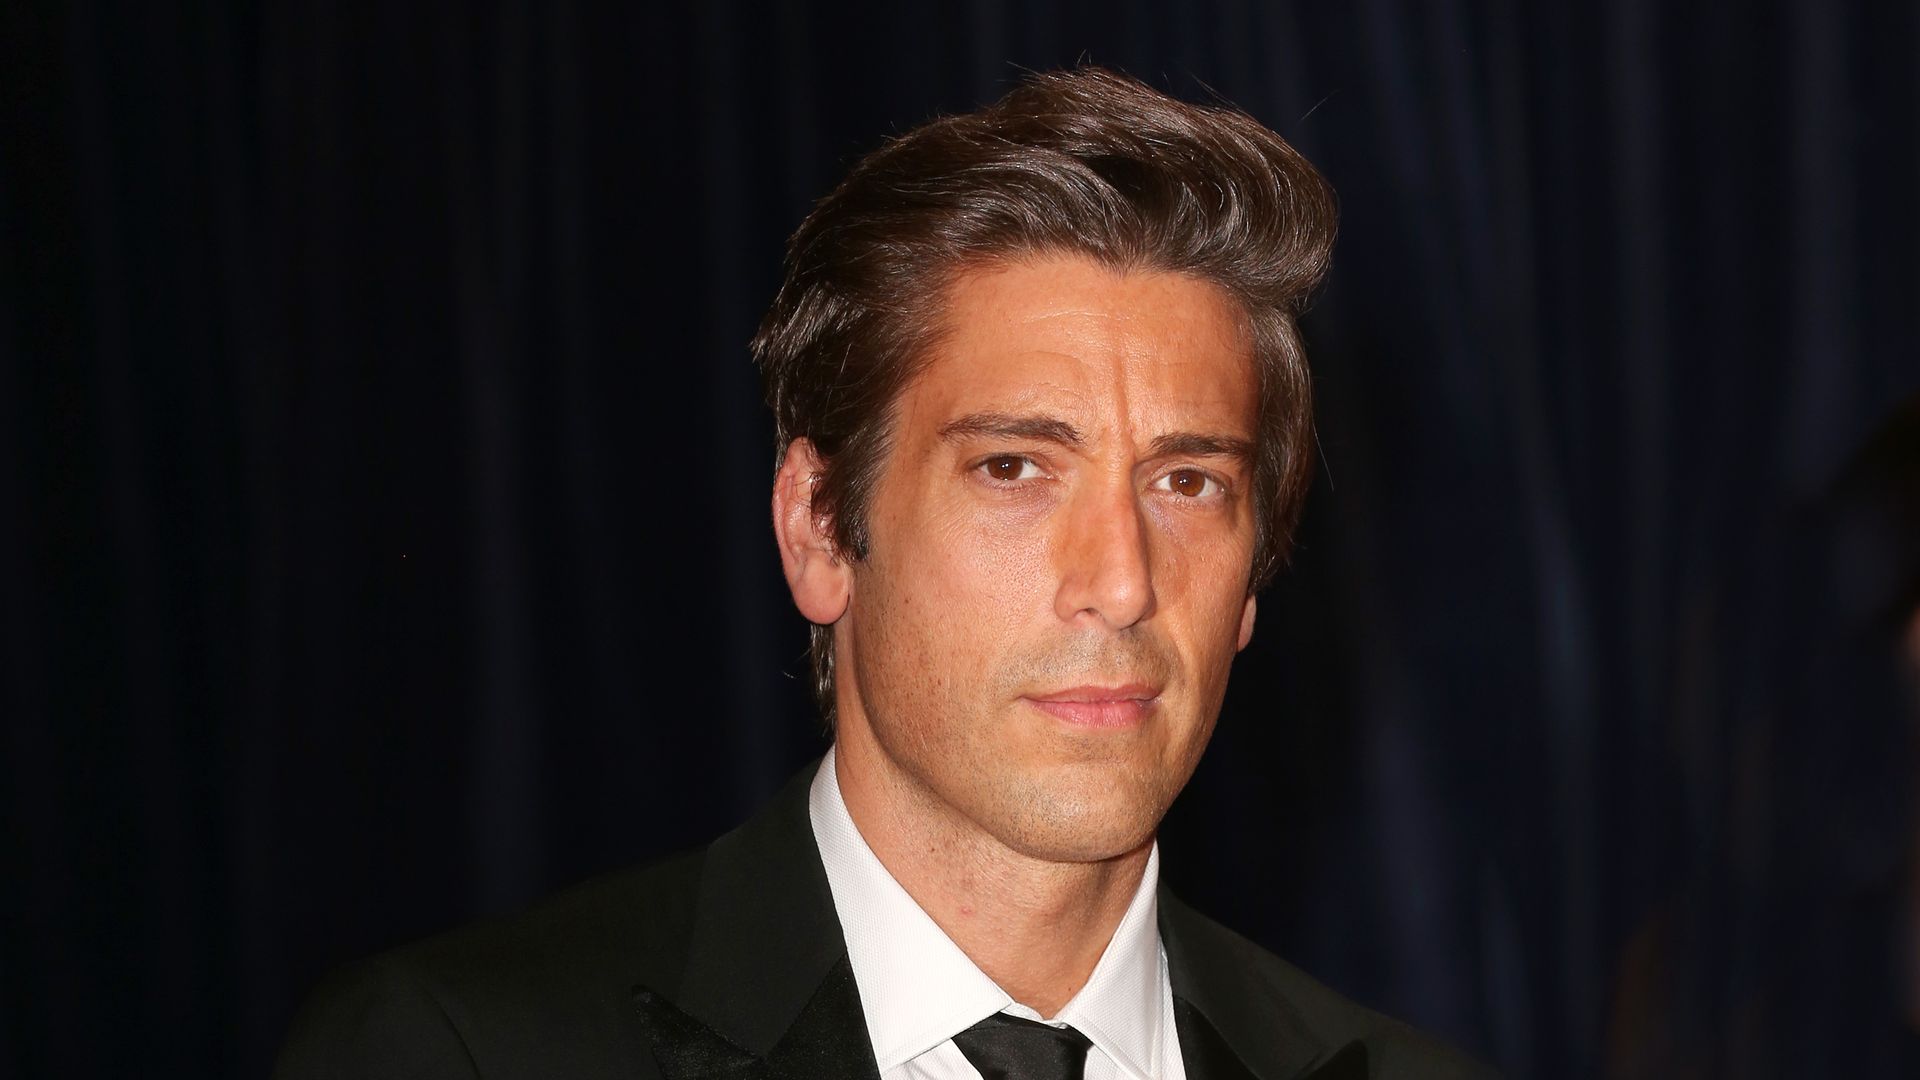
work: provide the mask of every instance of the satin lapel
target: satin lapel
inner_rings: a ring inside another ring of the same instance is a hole
[[[815,1080],[822,1077],[838,1080],[880,1080],[877,1064],[871,1047],[851,963],[844,956],[822,983],[812,999],[766,1058],[774,1076],[786,1080]]]
[[[640,987],[635,990],[635,1005],[664,1080],[757,1080],[771,1075],[761,1059],[732,1043],[649,988]]]
[[[781,1039],[764,1058],[751,1053],[644,987],[636,990],[636,1002],[664,1080],[813,1080],[827,1077],[850,1080],[878,1080],[878,1068],[865,1035],[864,1019],[850,963],[843,958],[831,971]]]
[[[1225,1042],[1204,1016],[1189,1001],[1176,997],[1174,1002],[1176,1027],[1182,1059],[1188,1080],[1258,1080],[1255,1076]]]
[[[672,1079],[787,1076],[794,1062],[832,1062],[832,1071],[812,1075],[877,1077],[861,1007],[827,880],[812,834],[806,803],[815,765],[794,778],[759,815],[711,845],[704,862],[686,968],[679,985],[664,995],[641,986],[635,998],[663,1069]]]
[[[1331,1045],[1312,1030],[1294,1007],[1267,982],[1256,977],[1247,952],[1253,946],[1194,912],[1162,886],[1158,896],[1159,924],[1167,955],[1183,1064],[1190,1080],[1365,1080],[1368,1060],[1362,1044]]]

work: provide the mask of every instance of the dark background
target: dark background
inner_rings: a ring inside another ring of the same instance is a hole
[[[1329,176],[1344,205],[1334,272],[1309,321],[1325,454],[1292,572],[1265,598],[1210,755],[1165,829],[1166,875],[1191,900],[1358,998],[1442,1034],[1518,1076],[1893,1074],[1881,933],[1905,841],[1912,757],[1887,674],[1834,601],[1817,498],[1854,443],[1920,379],[1920,22],[1910,4],[1310,2],[603,5],[500,3],[0,6],[0,505],[19,509],[0,530],[0,811],[6,823],[0,935],[0,1072],[18,1076],[261,1075],[300,996],[327,966],[529,899],[578,877],[697,844],[739,819],[824,745],[804,691],[804,627],[786,599],[766,521],[772,440],[744,345],[777,282],[783,238],[856,156],[925,117],[991,100],[1020,73],[1091,58],[1193,99],[1220,93],[1294,140]]]

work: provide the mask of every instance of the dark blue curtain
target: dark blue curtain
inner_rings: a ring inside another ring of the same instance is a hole
[[[1189,98],[1227,97],[1292,139],[1328,174],[1344,205],[1334,272],[1310,319],[1325,457],[1293,569],[1266,599],[1207,761],[1165,828],[1166,874],[1194,902],[1365,1002],[1433,1030],[1519,1076],[1907,1075],[1892,983],[1916,760],[1885,651],[1835,611],[1819,493],[1878,416],[1920,385],[1920,19],[1909,4],[1257,3],[651,4],[119,5],[0,6],[0,538],[0,798],[7,856],[0,896],[0,1071],[15,1076],[260,1075],[304,989],[328,966],[531,898],[590,873],[695,845],[739,819],[824,745],[805,694],[804,626],[788,605],[766,523],[771,431],[744,346],[777,281],[783,238],[853,158],[922,118],[991,100],[1028,68],[1109,63]]]

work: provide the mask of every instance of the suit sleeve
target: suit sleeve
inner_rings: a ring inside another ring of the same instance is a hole
[[[421,979],[395,961],[382,959],[347,968],[320,984],[297,1015],[272,1073],[274,1080],[379,1080],[407,1078],[426,1080],[476,1080],[481,1075],[467,1044],[441,1002]]]

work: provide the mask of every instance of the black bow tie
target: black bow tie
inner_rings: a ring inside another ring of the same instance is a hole
[[[1001,1013],[990,1016],[953,1037],[953,1043],[986,1080],[1083,1080],[1086,1057],[1092,1041],[1072,1027],[1058,1027]]]

